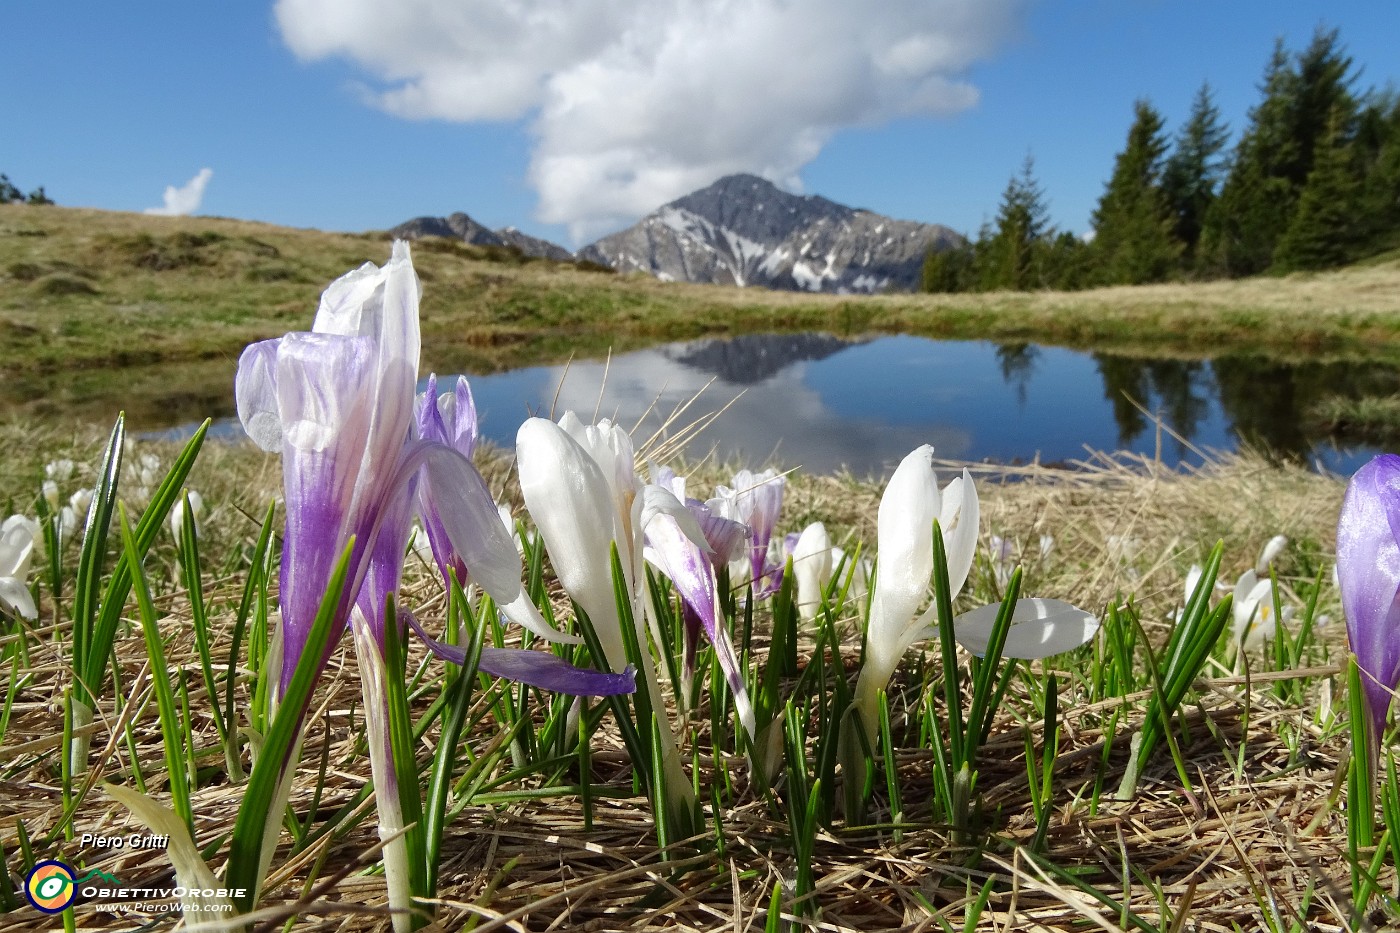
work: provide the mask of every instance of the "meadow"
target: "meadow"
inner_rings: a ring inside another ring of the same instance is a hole
[[[125,441],[50,404],[0,421],[0,486],[12,511],[47,526],[24,569],[35,617],[8,608],[0,641],[0,799],[11,818],[0,824],[0,903],[8,929],[55,929],[18,891],[31,866],[48,859],[140,884],[186,884],[196,854],[225,885],[268,857],[256,911],[237,920],[239,928],[440,929],[1357,930],[1395,923],[1397,782],[1388,749],[1373,798],[1351,755],[1358,719],[1333,568],[1344,481],[1246,451],[1182,473],[1109,452],[1060,469],[972,466],[979,507],[963,586],[948,579],[956,548],[934,535],[933,575],[918,590],[944,624],[901,654],[868,730],[854,726],[882,569],[885,479],[788,473],[773,540],[820,524],[843,553],[812,593],[797,544],[773,593],[717,565],[718,624],[731,640],[759,728],[748,729],[717,643],[699,646],[692,679],[679,668],[687,626],[683,580],[601,566],[605,601],[655,620],[624,646],[640,685],[630,698],[571,700],[474,670],[484,647],[529,646],[589,667],[606,662],[601,620],[547,534],[536,481],[498,450],[473,453],[486,490],[517,519],[525,590],[544,618],[585,636],[585,645],[550,647],[501,623],[485,595],[472,604],[421,548],[408,557],[397,604],[466,654],[447,665],[416,639],[351,650],[349,633],[329,648],[324,669],[279,688],[307,691],[294,729],[275,698],[279,543],[287,508],[280,458],[244,444]],[[422,370],[484,369],[697,334],[789,329],[995,337],[1176,352],[1225,343],[1306,355],[1386,355],[1400,322],[1395,260],[1315,276],[1057,294],[841,298],[666,285],[440,242],[413,252],[423,284]],[[9,383],[91,370],[112,377],[114,404],[122,404],[120,363],[233,361],[248,342],[308,328],[319,292],[346,269],[387,258],[387,241],[200,218],[170,219],[0,206],[0,364]],[[1041,659],[996,658],[1017,596],[1065,600],[1099,621],[1087,645]],[[636,463],[669,462],[702,500],[755,464],[680,463],[638,437]],[[1005,603],[984,658],[953,644],[951,618]],[[416,916],[387,914],[386,851],[407,849]],[[135,928],[149,917],[97,903],[63,911],[66,928]],[[186,849],[98,851],[82,839],[147,832],[192,838]],[[403,834],[383,839],[383,766],[396,775]],[[274,784],[280,747],[294,763],[285,799],[259,810],[247,802]],[[186,508],[178,543],[169,516],[185,489],[199,492],[203,509]],[[362,686],[378,672],[388,682],[385,721]],[[186,924],[233,928],[186,900]],[[666,757],[661,722],[672,722],[680,760]],[[941,487],[969,465],[934,462]],[[392,761],[370,766],[386,728]],[[1264,601],[1238,581],[1272,581]],[[108,785],[148,794],[158,813]]]

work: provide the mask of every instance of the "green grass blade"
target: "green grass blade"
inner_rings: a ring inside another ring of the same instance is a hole
[[[124,414],[119,414],[109,439],[88,512],[80,554],[74,594],[72,640],[72,657],[77,699],[91,709],[95,707],[108,652],[95,646],[94,619],[96,615],[108,534],[116,504],[124,442]]]
[[[151,676],[156,698],[174,812],[185,824],[191,839],[195,838],[188,774],[193,763],[185,759],[186,742],[180,713],[172,686],[157,615],[142,561],[139,556],[124,507],[118,506],[119,526],[125,556],[129,566],[133,568],[132,579],[137,601],[141,626],[150,662]]]
[[[320,674],[321,662],[327,650],[330,634],[340,610],[354,544],[353,537],[347,544],[332,575],[298,663],[264,742],[263,750],[251,775],[234,825],[226,886],[247,892],[233,900],[241,913],[251,910],[261,881],[259,876],[265,830],[269,820],[280,822],[280,814],[270,814],[285,770],[295,765],[290,759],[302,732],[304,716]]]
[[[105,669],[106,657],[112,646],[119,621],[132,584],[131,566],[125,552],[114,569],[103,592],[100,611],[91,631],[91,642],[85,646],[86,654],[83,677],[94,690],[98,689]],[[195,433],[177,458],[170,471],[154,493],[133,534],[135,559],[144,559],[181,491],[198,454],[211,422],[207,419]]]

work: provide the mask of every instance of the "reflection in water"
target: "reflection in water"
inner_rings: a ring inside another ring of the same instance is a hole
[[[883,473],[915,446],[932,442],[940,455],[952,459],[1055,462],[1083,458],[1087,450],[1126,449],[1176,462],[1196,459],[1193,448],[1233,449],[1241,439],[1285,455],[1313,459],[1341,473],[1356,468],[1372,451],[1334,449],[1304,414],[1327,395],[1362,397],[1400,393],[1400,374],[1391,366],[1353,362],[1291,366],[1260,357],[1235,356],[1204,360],[1149,360],[1025,344],[941,341],[901,336],[846,341],[818,333],[699,340],[661,346],[600,361],[531,368],[471,379],[486,437],[510,447],[522,418],[533,413],[574,409],[584,416],[608,416],[646,435],[670,436],[708,413],[729,407],[685,449],[692,458],[712,453],[756,467],[773,457],[784,465],[829,472],[845,464],[858,474]],[[215,360],[181,366],[71,375],[52,386],[0,384],[0,406],[42,416],[47,405],[59,416],[84,415],[110,421],[116,400],[128,406],[134,431],[195,422],[203,415],[232,416],[232,360]],[[1153,415],[1182,439],[1157,430]],[[237,428],[225,421],[222,431],[236,435]]]
[[[619,356],[606,367],[599,362],[533,369],[473,380],[487,435],[509,446],[525,403],[535,412],[547,408],[558,387],[557,411],[571,409],[641,426],[641,436],[664,430],[665,418],[703,389],[705,393],[670,427],[671,431],[728,404],[727,411],[686,450],[692,457],[710,453],[756,465],[774,454],[782,463],[822,472],[846,465],[858,473],[882,473],[914,446],[928,442],[948,458],[1054,462],[1082,458],[1087,450],[1124,449],[1161,457],[1172,464],[1198,459],[1194,449],[1234,449],[1240,437],[1284,455],[1312,458],[1337,471],[1352,469],[1370,452],[1338,450],[1305,430],[1303,412],[1320,395],[1348,391],[1398,392],[1400,379],[1392,368],[1351,363],[1290,366],[1248,356],[1214,360],[1145,360],[1025,344],[1005,345],[892,336],[845,344],[830,336],[809,340],[759,335],[733,340],[700,340]],[[1170,430],[1157,432],[1154,417]]]
[[[1004,381],[1015,390],[1019,402],[1023,407],[1027,400],[1030,381],[1039,352],[1039,347],[1026,343],[996,344],[996,353]]]

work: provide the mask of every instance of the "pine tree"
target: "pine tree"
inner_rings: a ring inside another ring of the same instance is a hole
[[[1173,235],[1183,246],[1183,258],[1188,266],[1192,264],[1207,214],[1216,196],[1225,165],[1221,155],[1228,137],[1228,127],[1221,122],[1219,109],[1215,104],[1210,86],[1207,82],[1197,91],[1188,120],[1178,135],[1174,150],[1168,158],[1163,172],[1162,187],[1173,222]]]
[[[1340,113],[1334,119],[1328,134],[1318,139],[1310,173],[1299,197],[1298,207],[1279,242],[1275,255],[1275,267],[1282,271],[1329,268],[1351,260],[1365,239],[1367,231],[1361,205],[1362,186],[1352,160],[1353,150],[1341,138]]]
[[[1372,254],[1400,246],[1400,97],[1393,90],[1382,94],[1371,94],[1359,118],[1357,137],[1354,144],[1359,171],[1363,177],[1360,210],[1364,231],[1359,253]]]
[[[980,237],[976,250],[976,270],[978,287],[983,290],[1011,289],[1025,290],[1044,286],[1043,269],[1039,261],[1044,252],[1035,248],[1038,242],[1051,233],[1043,192],[1035,179],[1033,157],[1027,155],[1020,174],[1011,178],[1003,194],[993,232]]]
[[[1146,100],[1135,103],[1135,118],[1129,130],[1125,149],[1116,157],[1114,170],[1093,217],[1095,235],[1092,245],[1096,276],[1100,282],[1108,284],[1135,284],[1162,280],[1172,271],[1181,252],[1181,245],[1172,234],[1173,222],[1162,186],[1163,163],[1167,145],[1164,137],[1162,117]]]
[[[1318,151],[1318,140],[1329,134],[1329,124],[1336,119],[1339,138],[1349,139],[1354,131],[1358,103],[1351,89],[1355,79],[1351,58],[1344,53],[1337,30],[1318,30],[1308,48],[1296,56],[1289,56],[1281,41],[1277,42],[1261,87],[1262,101],[1249,113],[1249,122],[1236,149],[1232,169],[1207,219],[1205,238],[1214,267],[1228,275],[1247,275],[1264,271],[1271,265],[1280,236],[1289,228]]]

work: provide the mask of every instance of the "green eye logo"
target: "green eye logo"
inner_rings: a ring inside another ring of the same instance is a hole
[[[60,913],[70,905],[74,899],[76,891],[74,875],[70,867],[60,861],[44,861],[35,865],[26,878],[25,891],[27,898],[35,908],[45,913],[54,914]]]

